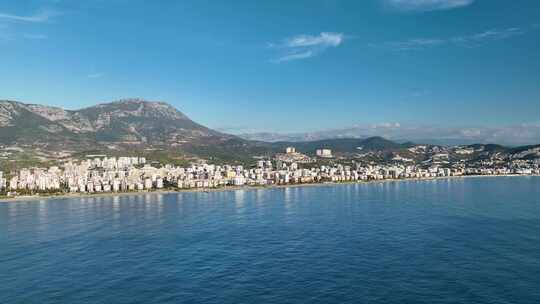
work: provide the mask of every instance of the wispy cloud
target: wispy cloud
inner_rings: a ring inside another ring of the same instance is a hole
[[[87,77],[92,79],[101,78],[105,76],[105,74],[103,73],[91,73],[93,74],[88,74]]]
[[[343,41],[344,35],[341,33],[336,33],[322,32],[319,36],[302,35],[296,36],[285,40],[285,46],[293,48],[300,47],[311,47],[315,46],[330,47],[330,46],[335,47],[340,45]]]
[[[400,41],[391,41],[380,43],[376,43],[368,44],[372,47],[379,47],[399,51],[423,50],[436,47],[447,46],[476,47],[488,42],[508,39],[516,36],[525,34],[528,30],[520,28],[515,28],[499,29],[494,29],[469,35],[460,36],[456,36],[448,38],[416,38]]]
[[[278,43],[270,43],[268,47],[278,49],[282,54],[277,58],[272,61],[278,63],[289,61],[310,58],[319,55],[327,49],[333,47],[337,47],[342,44],[346,36],[342,33],[323,32],[316,36],[310,35],[300,35],[285,39]]]
[[[309,58],[314,56],[314,52],[310,50],[307,51],[295,53],[291,53],[287,55],[285,55],[277,59],[276,62],[282,62],[294,60],[303,59]]]
[[[482,43],[488,41],[504,40],[516,36],[521,35],[527,32],[523,29],[514,27],[515,28],[509,28],[500,30],[494,29],[471,35],[467,36],[460,36],[450,39],[451,42],[459,44],[464,44],[468,45]]]
[[[383,0],[387,6],[400,11],[424,11],[445,10],[458,8],[467,6],[473,3],[475,0]]]
[[[17,15],[4,12],[0,12],[0,40],[9,41],[19,38],[30,40],[43,40],[48,39],[48,35],[32,33],[25,33],[18,29],[19,26],[28,25],[36,25],[40,24],[52,22],[54,17],[60,15],[60,12],[55,10],[47,9],[46,10],[42,10],[32,15]]]
[[[385,42],[381,44],[370,44],[370,46],[375,47],[381,47],[390,49],[395,50],[419,50],[423,49],[442,45],[447,43],[447,41],[443,39],[431,38],[428,39],[424,38],[413,38],[415,39],[410,39],[402,41],[393,41]]]
[[[15,22],[34,23],[43,23],[48,22],[55,16],[59,15],[58,11],[48,10],[44,10],[32,15],[18,15],[0,12],[0,20]]]

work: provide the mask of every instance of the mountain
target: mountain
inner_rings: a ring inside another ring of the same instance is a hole
[[[372,137],[364,139],[351,138],[335,139],[328,139],[313,141],[291,142],[276,142],[271,145],[276,149],[280,149],[282,150],[289,146],[293,146],[300,152],[310,154],[314,154],[316,149],[325,148],[333,150],[334,152],[343,153],[357,153],[361,151],[388,151],[402,149],[408,147],[408,144],[401,144],[379,137]]]
[[[348,129],[331,130],[300,133],[277,133],[267,132],[247,133],[239,134],[238,136],[245,139],[268,142],[292,142],[315,141],[330,139],[348,139],[355,138],[357,139],[370,137],[354,128],[346,128]]]
[[[0,101],[0,143],[5,144],[56,144],[68,146],[72,143],[77,143],[90,145],[102,143],[164,145],[174,145],[188,142],[209,141],[221,141],[230,139],[234,137],[207,128],[194,122],[185,115],[167,103],[159,102],[151,102],[139,99],[128,99],[94,106],[78,110],[66,110],[61,108],[32,104],[26,104],[14,101]]]
[[[375,160],[413,159],[417,161],[432,160],[434,155],[448,153],[450,158],[461,159],[489,159],[493,157],[513,159],[540,158],[540,146],[530,146],[510,148],[498,145],[480,144],[457,147],[426,145],[422,148],[416,149],[414,144],[409,142],[401,143],[379,136],[359,138],[350,137],[325,139],[306,141],[286,141],[268,142],[245,139],[213,130],[197,123],[169,104],[162,102],[154,102],[138,99],[126,99],[77,110],[66,110],[61,108],[34,104],[27,104],[15,101],[0,101],[0,165],[3,160],[13,160],[33,163],[94,154],[121,155],[144,155],[160,161],[176,163],[204,159],[216,162],[240,163],[253,163],[253,158],[270,157],[276,153],[284,151],[286,147],[293,146],[300,152],[314,156],[316,149],[325,148],[332,149],[336,157],[352,159]]]
[[[525,124],[487,127],[471,126],[456,127],[436,125],[402,124],[398,123],[380,123],[376,124],[362,124],[346,128],[322,130],[318,131],[302,133],[260,133],[240,134],[239,136],[245,139],[272,142],[288,141],[293,142],[322,140],[326,139],[351,138],[366,138],[378,136],[398,142],[411,141],[418,143],[437,145],[467,145],[479,143],[496,143],[511,146],[531,145],[540,142],[540,124]]]
[[[40,106],[32,105],[27,105],[22,103],[11,101],[0,101],[0,144],[16,144],[14,143],[30,144],[40,142],[47,143],[61,140],[68,141],[76,141],[78,137],[63,125],[48,118],[41,114],[39,110],[34,110]],[[44,112],[46,108],[51,112],[58,112],[55,108],[43,107]]]
[[[10,160],[23,161],[34,164],[46,161],[53,161],[60,158],[83,156],[89,154],[128,155],[144,155],[160,161],[179,163],[186,160],[209,159],[231,162],[248,160],[254,155],[267,153],[268,147],[210,129],[197,123],[169,104],[162,102],[153,102],[140,99],[126,99],[77,110],[66,110],[61,108],[13,101],[0,101],[0,148],[8,152],[0,154],[0,160]]]

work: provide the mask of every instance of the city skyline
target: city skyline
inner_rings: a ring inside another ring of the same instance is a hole
[[[0,43],[4,55],[0,61],[8,72],[0,76],[2,98],[75,109],[127,97],[138,97],[169,102],[196,121],[212,128],[236,134],[263,131],[284,133],[336,129],[359,125],[437,126],[442,129],[471,128],[504,129],[507,137],[522,134],[522,128],[530,128],[534,138],[538,138],[540,88],[536,85],[539,78],[539,4],[533,1],[522,2],[467,0],[376,0],[357,3],[350,1],[328,1],[252,4],[246,1],[230,3],[223,1],[150,4],[139,1],[89,1],[85,2],[35,0],[31,1],[8,1],[0,6]]]

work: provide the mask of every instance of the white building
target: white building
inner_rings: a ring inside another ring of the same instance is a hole
[[[296,153],[295,147],[287,147],[286,149],[286,153],[289,154]]]
[[[152,180],[150,178],[146,178],[144,181],[144,188],[147,190],[152,189]]]
[[[233,182],[235,186],[241,186],[245,184],[245,178],[242,176],[236,176],[235,178],[234,176]]]
[[[330,149],[317,149],[316,151],[316,155],[319,157],[328,158],[334,157],[332,155],[332,150]]]
[[[162,189],[164,185],[163,183],[163,179],[159,177],[159,178],[156,179],[156,188],[158,189]]]

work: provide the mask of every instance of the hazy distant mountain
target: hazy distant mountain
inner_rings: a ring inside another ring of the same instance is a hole
[[[187,142],[210,140],[226,140],[234,137],[207,128],[194,122],[182,113],[167,103],[159,102],[151,102],[138,99],[128,99],[119,101],[97,105],[79,110],[65,110],[61,108],[32,104],[26,104],[14,101],[0,101],[0,143],[7,144],[22,143],[26,144],[45,143],[49,144],[55,143],[69,146],[72,143],[92,144],[97,143],[150,144],[165,144],[169,145]]]
[[[294,142],[313,141],[329,139],[349,138],[366,138],[370,136],[365,134],[364,134],[355,128],[347,128],[345,129],[336,129],[321,131],[298,133],[278,133],[268,132],[246,133],[238,135],[242,138],[250,140],[256,140],[270,142],[274,142],[287,141]]]
[[[285,141],[283,142],[276,142],[272,143],[273,148],[284,150],[287,146],[292,146],[296,148],[296,150],[307,154],[314,154],[316,149],[327,148],[339,153],[355,153],[367,151],[391,151],[408,148],[410,144],[401,144],[379,137],[371,137],[364,139],[349,138],[335,139],[328,139],[312,141],[290,142]]]
[[[419,143],[442,145],[465,145],[477,143],[494,143],[512,146],[527,145],[536,144],[540,142],[540,124],[525,124],[500,127],[449,127],[422,125],[404,125],[397,123],[383,123],[379,124],[369,124],[339,129],[332,129],[312,132],[298,133],[272,133],[266,132],[258,133],[240,134],[239,136],[245,139],[273,142],[286,141],[297,142],[344,138],[359,138],[359,139],[377,136],[399,142],[404,142],[411,141]]]

